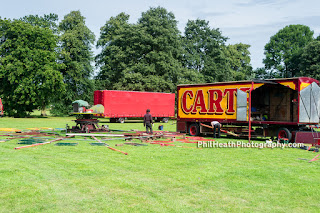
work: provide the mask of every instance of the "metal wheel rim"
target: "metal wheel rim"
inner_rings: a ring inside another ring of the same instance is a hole
[[[193,125],[190,129],[190,134],[192,135],[196,135],[197,131],[196,127],[194,126]]]
[[[285,130],[280,130],[278,134],[278,138],[280,139],[284,138],[288,138],[288,136]]]

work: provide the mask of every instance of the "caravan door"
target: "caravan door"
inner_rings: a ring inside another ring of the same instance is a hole
[[[320,111],[320,87],[314,82],[302,90],[300,91],[299,108],[299,122],[302,123],[319,123]]]
[[[236,120],[239,121],[248,121],[248,106],[247,97],[247,93],[241,90],[237,89],[237,111]]]

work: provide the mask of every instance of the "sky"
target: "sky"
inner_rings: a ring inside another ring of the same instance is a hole
[[[320,0],[215,0],[119,0],[115,1],[105,0],[56,0],[52,1],[40,0],[14,0],[8,1],[0,0],[0,17],[5,18],[16,19],[28,15],[37,15],[42,16],[45,14],[54,13],[59,16],[59,21],[61,21],[65,15],[74,10],[80,10],[81,14],[86,18],[86,24],[91,31],[96,35],[97,40],[100,34],[100,29],[111,17],[123,12],[131,16],[129,22],[134,23],[141,17],[141,13],[146,11],[151,7],[163,7],[174,14],[177,21],[179,30],[183,34],[186,23],[190,20],[202,19],[208,21],[211,28],[219,28],[223,36],[228,37],[227,44],[231,44],[242,43],[251,45],[250,49],[251,57],[251,65],[255,68],[263,67],[264,47],[269,41],[271,36],[275,35],[278,31],[288,25],[295,24],[302,24],[310,27],[316,37],[320,35]],[[99,51],[95,49],[95,54]]]

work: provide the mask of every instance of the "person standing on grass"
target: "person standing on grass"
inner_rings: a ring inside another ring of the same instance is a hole
[[[217,121],[212,121],[211,124],[213,128],[213,135],[214,133],[213,137],[216,138],[216,134],[218,134],[217,138],[220,138],[220,132],[221,124]]]
[[[150,109],[148,109],[147,108],[146,113],[144,116],[144,125],[146,128],[146,133],[149,133],[149,129],[150,129],[150,133],[153,134],[153,132],[152,128],[153,122],[152,115],[150,113]]]

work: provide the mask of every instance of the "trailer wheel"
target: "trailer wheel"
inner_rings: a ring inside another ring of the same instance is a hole
[[[120,123],[124,123],[125,121],[125,119],[123,118],[119,118],[118,121]]]
[[[198,136],[200,133],[200,128],[198,124],[196,123],[192,123],[189,127],[188,129],[189,135],[194,136]]]
[[[169,118],[166,117],[162,119],[163,124],[164,123],[168,123]]]
[[[292,134],[291,133],[287,128],[283,127],[281,129],[280,127],[277,133],[277,138],[279,139],[283,138],[286,138],[290,141],[292,137]]]

